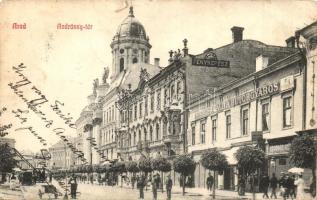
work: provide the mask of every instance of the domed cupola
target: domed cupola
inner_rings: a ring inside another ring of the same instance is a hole
[[[144,26],[134,17],[133,7],[130,7],[129,14],[123,21],[119,26],[113,39],[111,43],[112,53],[113,58],[111,74],[111,80],[113,80],[122,72],[130,67],[130,65],[138,63],[149,63],[150,57],[150,52],[151,46],[149,42],[149,38],[146,33]]]
[[[119,26],[113,40],[117,40],[124,39],[128,37],[136,38],[141,39],[148,41],[145,30],[143,26],[135,17],[133,11],[133,7],[130,7],[129,15],[123,21]]]

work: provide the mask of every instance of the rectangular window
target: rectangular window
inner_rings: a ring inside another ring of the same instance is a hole
[[[203,122],[201,122],[200,133],[201,134],[200,137],[201,141],[200,139],[201,144],[204,144],[205,142],[205,121]]]
[[[161,108],[161,90],[158,90],[157,93],[157,110],[160,110]]]
[[[242,134],[243,136],[248,135],[249,129],[248,131],[249,127],[249,109],[242,109],[241,113],[242,117],[241,124],[242,122]]]
[[[146,96],[145,99],[145,116],[149,115],[148,114],[148,96]]]
[[[166,87],[164,90],[164,107],[167,103],[168,97],[168,91]]]
[[[262,131],[268,131],[269,129],[269,119],[270,115],[269,110],[269,103],[265,103],[263,104],[262,105]]]
[[[170,88],[171,92],[170,95],[171,93],[170,99],[171,97],[170,101],[172,101],[174,97],[175,92],[174,85],[171,85],[171,90]]]
[[[150,109],[152,113],[154,110],[154,93],[155,92],[151,93],[150,100]]]
[[[142,102],[140,102],[139,105],[139,118],[143,117],[142,116]]]
[[[134,118],[136,121],[137,117],[137,104],[135,104],[134,109]]]
[[[192,145],[195,145],[195,138],[196,136],[195,131],[195,127],[196,126],[192,125]]]
[[[230,114],[226,114],[226,139],[232,138],[231,137],[231,114],[229,113]]]
[[[212,142],[215,142],[217,138],[217,119],[212,119]]]
[[[177,93],[177,100],[180,96],[181,90],[181,81],[178,81],[176,87],[177,92],[176,90]]]
[[[292,110],[292,97],[290,96],[283,98],[283,128],[290,127],[292,124],[291,114]]]

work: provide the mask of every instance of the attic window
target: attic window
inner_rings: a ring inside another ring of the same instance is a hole
[[[133,64],[138,62],[138,59],[137,58],[133,58],[132,62]]]
[[[124,58],[121,58],[120,61],[120,71],[121,73],[124,69]]]

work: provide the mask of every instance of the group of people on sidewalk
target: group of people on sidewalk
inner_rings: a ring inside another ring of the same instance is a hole
[[[271,178],[265,174],[262,178],[260,182],[260,188],[262,189],[263,193],[263,198],[269,198],[268,191],[270,187],[271,189],[271,193],[270,198],[277,198],[277,193],[276,195],[277,188],[279,188],[280,194],[283,198],[285,200],[289,198],[293,200],[293,199],[300,200],[306,200],[305,191],[304,192],[305,184],[301,174],[297,175],[293,174],[286,174],[282,172],[279,180],[276,176],[274,172]]]
[[[133,177],[131,181],[132,183],[132,188],[134,188],[135,181],[137,183],[137,187],[139,191],[139,199],[144,199],[144,188],[146,187],[147,183],[150,183],[152,188],[153,198],[153,200],[157,200],[157,192],[161,185],[162,181],[160,177],[159,173],[157,173],[150,176],[148,178],[143,174],[140,176]],[[170,175],[167,175],[167,177],[165,183],[166,192],[167,196],[167,200],[171,200],[171,194],[173,183]]]

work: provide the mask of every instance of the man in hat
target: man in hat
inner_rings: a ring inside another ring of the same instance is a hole
[[[166,182],[166,186],[167,196],[167,200],[171,200],[171,196],[172,184],[173,186],[172,180],[170,174],[168,174]]]
[[[77,181],[75,175],[73,174],[69,181],[69,183],[71,186],[71,197],[72,199],[76,199],[77,187]]]

